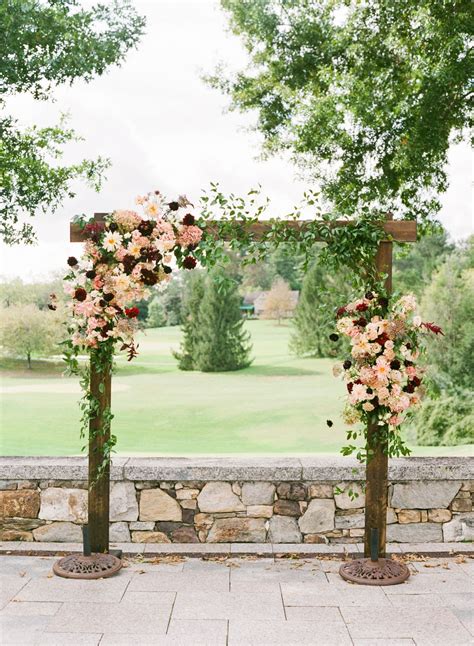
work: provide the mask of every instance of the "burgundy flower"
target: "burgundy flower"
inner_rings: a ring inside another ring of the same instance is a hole
[[[156,274],[152,271],[146,268],[142,268],[141,272],[141,276],[143,281],[146,286],[151,286],[155,285],[158,281],[158,278]]]
[[[336,317],[339,317],[346,313],[346,309],[343,305],[342,307],[339,307],[336,312]]]
[[[385,332],[380,335],[379,336],[376,340],[377,343],[382,346],[389,340],[389,338]]]
[[[173,201],[168,204],[169,209],[173,211],[177,211],[178,210],[180,205],[179,204],[177,201]]]
[[[403,391],[409,393],[413,393],[415,390],[415,386],[411,383],[409,383],[409,384],[403,387]]]
[[[182,221],[183,224],[187,226],[191,226],[195,224],[195,218],[191,213],[187,213],[184,217]]]
[[[440,326],[436,325],[433,323],[427,322],[423,322],[421,325],[430,331],[437,335],[439,334],[444,335],[444,333],[441,328]]]
[[[197,262],[195,258],[191,256],[188,256],[184,258],[183,263],[183,267],[189,270],[190,270],[196,267]]]
[[[378,302],[381,307],[383,308],[387,308],[389,303],[388,298],[382,296],[378,298]]]
[[[337,342],[339,339],[339,335],[335,333],[333,333],[329,335],[329,339],[334,342]]]
[[[391,361],[390,365],[391,369],[395,370],[399,370],[401,366],[400,361],[397,359],[395,359]]]
[[[89,279],[94,279],[96,276],[96,272],[93,270],[88,270],[85,275]]]
[[[108,229],[112,232],[114,232],[118,230],[118,225],[114,222],[112,222],[108,224]]]
[[[152,232],[154,228],[154,222],[150,220],[142,220],[138,226],[138,229],[142,235],[147,236],[149,236]]]
[[[421,383],[421,379],[419,377],[415,376],[411,379],[411,383],[416,387],[418,387]]]
[[[105,293],[104,292],[103,297],[106,302],[111,302],[114,298],[114,294],[112,293]]]
[[[133,308],[125,308],[125,313],[128,318],[136,318],[139,314],[139,308],[135,307],[131,307]]]
[[[165,274],[169,274],[172,273],[172,268],[168,266],[163,265],[163,270]]]
[[[74,293],[75,300],[82,301],[86,300],[87,297],[87,293],[85,289],[81,288],[77,288]]]
[[[366,291],[365,298],[368,300],[373,300],[374,296],[374,294],[370,291],[368,291],[367,293]]]
[[[331,428],[333,425],[333,421],[328,419],[327,421],[326,419],[326,422],[327,426]]]
[[[72,256],[68,258],[67,263],[70,267],[74,267],[75,266],[78,264],[78,260],[74,257]]]
[[[355,324],[361,327],[366,327],[368,323],[368,322],[363,316],[355,321]]]
[[[349,393],[352,393],[353,387],[354,386],[353,382],[348,382],[346,386]]]
[[[367,310],[368,309],[368,305],[364,303],[361,303],[356,306],[356,310],[362,312]]]
[[[348,359],[344,361],[343,366],[344,369],[347,370],[352,366],[352,362]]]

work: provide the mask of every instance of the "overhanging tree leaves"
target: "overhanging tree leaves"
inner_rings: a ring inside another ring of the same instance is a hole
[[[104,72],[110,65],[120,63],[129,49],[136,45],[144,29],[144,19],[138,15],[128,0],[116,0],[84,9],[77,0],[6,0],[0,4],[0,107],[4,113],[8,94],[28,93],[38,100],[50,99],[55,86],[80,79],[88,81]],[[64,127],[64,120],[54,127],[44,128],[22,128],[15,119],[5,113],[0,118],[0,233],[6,243],[31,242],[35,239],[32,224],[20,222],[24,216],[33,216],[39,212],[53,212],[65,197],[73,197],[72,180],[83,179],[97,189],[109,162],[99,156],[96,160],[85,160],[68,166],[59,164],[64,144],[80,139],[73,131]]]
[[[447,189],[445,166],[450,142],[472,123],[470,82],[473,70],[472,46],[469,42],[474,26],[472,6],[469,0],[371,0],[365,2],[347,0],[221,0],[222,7],[228,12],[232,30],[241,37],[250,55],[249,68],[233,76],[221,70],[209,81],[230,95],[234,109],[257,111],[257,127],[264,136],[264,150],[270,154],[286,149],[311,170],[312,177],[319,182],[326,202],[342,214],[354,214],[369,209],[393,210],[399,215],[427,222],[441,208],[436,195]]]

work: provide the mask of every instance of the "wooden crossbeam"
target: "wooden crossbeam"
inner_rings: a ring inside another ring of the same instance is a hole
[[[399,242],[415,242],[417,239],[417,225],[415,221],[403,220],[388,220],[382,225],[387,235],[387,240],[391,240]],[[254,233],[256,238],[262,237],[272,226],[272,222],[263,220],[253,224],[249,225],[243,221],[237,221],[234,222],[236,226],[243,226],[245,230],[249,230]],[[70,228],[70,242],[80,242],[85,240],[87,236],[77,224],[71,223]],[[279,221],[290,229],[303,230],[311,222],[315,220],[290,220],[288,221]],[[337,227],[346,226],[351,226],[355,222],[348,220],[339,220],[329,225]],[[97,223],[103,222],[107,213],[95,213],[94,218]],[[217,232],[217,224],[214,228],[212,223],[206,226],[206,231]]]

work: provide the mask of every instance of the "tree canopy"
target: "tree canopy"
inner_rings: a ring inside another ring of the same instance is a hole
[[[144,19],[138,15],[128,0],[120,0],[84,7],[76,0],[6,0],[0,4],[0,109],[5,112],[7,96],[19,93],[28,93],[36,100],[51,100],[54,88],[61,84],[72,83],[78,79],[88,81],[101,74],[111,65],[120,63],[129,49],[137,44],[144,30]],[[34,126],[24,128],[10,115],[3,113],[0,117],[0,234],[7,243],[34,241],[34,230],[30,223],[22,221],[25,216],[33,216],[39,212],[53,212],[65,197],[74,197],[73,180],[81,179],[98,188],[109,161],[100,157],[68,165],[58,164],[65,143],[81,139],[62,122],[52,127],[42,128]]]
[[[233,75],[222,68],[209,81],[231,96],[233,108],[256,113],[258,129],[264,136],[264,149],[267,154],[288,151],[309,170],[312,178],[320,184],[324,201],[337,212],[351,215],[369,210],[392,210],[405,217],[426,221],[441,208],[437,196],[448,187],[445,167],[448,149],[454,136],[461,136],[465,127],[472,124],[469,85],[473,69],[472,47],[469,43],[474,24],[470,0],[400,0],[394,3],[383,0],[332,0],[221,0],[233,30],[242,40],[249,54],[248,68]]]

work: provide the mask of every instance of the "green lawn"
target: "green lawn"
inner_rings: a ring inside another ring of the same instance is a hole
[[[267,454],[336,453],[344,441],[344,428],[339,416],[344,400],[343,386],[331,373],[332,360],[323,359],[297,359],[288,353],[289,328],[264,321],[247,322],[252,337],[255,360],[250,368],[237,372],[208,374],[178,371],[170,350],[179,346],[179,328],[165,328],[150,330],[139,338],[139,356],[130,364],[121,358],[113,383],[113,431],[118,437],[117,452],[125,454],[196,454],[263,453]],[[18,367],[17,363],[4,361],[2,375],[2,432],[1,447],[3,455],[71,455],[80,453],[78,410],[79,387],[76,380],[62,377],[59,368],[47,362],[39,362],[32,372]],[[466,454],[467,447],[415,448],[415,454]],[[331,429],[325,423],[330,417],[335,423]]]

